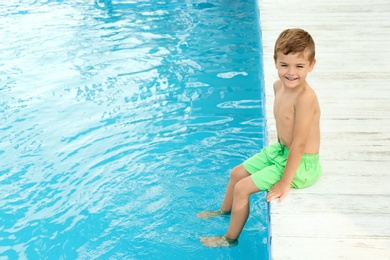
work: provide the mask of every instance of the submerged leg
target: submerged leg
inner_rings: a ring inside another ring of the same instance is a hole
[[[242,180],[242,179],[247,177],[250,175],[245,169],[242,164],[239,165],[235,167],[234,167],[231,173],[230,179],[228,184],[223,202],[221,207],[220,210],[209,210],[200,212],[197,216],[200,218],[206,219],[216,217],[230,215],[232,207],[233,201],[234,192],[234,188],[238,181]]]
[[[206,210],[208,211],[203,211],[198,214],[197,215],[198,218],[206,219],[211,218],[222,216],[226,216],[230,215],[231,212],[230,211],[212,210]]]
[[[237,245],[238,244],[238,240],[236,239],[230,239],[223,236],[219,236],[215,237],[202,237],[201,240],[202,244],[208,247],[232,247]]]
[[[249,214],[250,207],[249,203],[249,199],[252,194],[260,191],[254,183],[251,177],[247,177],[239,182],[236,186],[234,192],[234,199],[231,218],[228,230],[225,235],[227,238],[236,239],[238,238],[248,218]]]
[[[231,173],[229,182],[226,191],[224,199],[220,210],[223,211],[231,211],[232,209],[235,185],[241,180],[251,175],[250,174],[250,173],[246,171],[242,164],[238,165],[238,166],[234,167]]]
[[[256,192],[260,191],[255,185],[250,177],[247,177],[238,182],[235,186],[234,193],[234,200],[232,205],[232,209],[230,222],[228,230],[224,236],[220,236],[204,238],[201,238],[201,242],[206,246],[211,247],[228,247],[233,246],[238,244],[238,238],[247,220],[249,213],[249,201],[250,195]]]

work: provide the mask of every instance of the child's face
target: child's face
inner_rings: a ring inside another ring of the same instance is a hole
[[[284,85],[289,88],[294,88],[301,85],[301,84],[306,82],[307,73],[311,72],[315,64],[315,60],[312,62],[309,61],[307,57],[308,55],[304,53],[297,53],[284,55],[281,51],[277,53],[277,58],[275,62],[276,70],[277,68],[279,78],[281,79]]]

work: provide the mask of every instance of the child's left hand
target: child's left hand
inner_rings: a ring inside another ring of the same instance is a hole
[[[287,195],[290,189],[290,184],[282,181],[278,181],[280,182],[275,183],[273,187],[271,189],[270,188],[266,197],[266,201],[269,202],[270,202],[275,199],[279,198],[279,201],[277,202],[281,203]]]

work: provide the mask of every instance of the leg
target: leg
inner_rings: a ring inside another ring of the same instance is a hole
[[[232,209],[234,192],[236,184],[243,179],[251,175],[250,174],[250,173],[246,171],[242,164],[238,165],[239,166],[234,167],[231,173],[230,180],[227,187],[223,203],[220,209],[222,211],[231,211]]]
[[[232,214],[229,227],[225,237],[231,239],[238,239],[239,236],[247,220],[249,213],[249,199],[252,194],[260,191],[253,181],[251,177],[246,177],[248,178],[243,179],[235,186],[234,193],[234,198],[232,210]]]
[[[234,192],[234,199],[232,207],[232,214],[228,230],[224,236],[211,237],[207,237],[201,238],[201,242],[206,246],[213,247],[229,247],[237,245],[238,241],[237,240],[247,220],[249,213],[249,199],[252,194],[260,191],[254,183],[251,177],[248,177],[241,180],[235,185]]]
[[[233,200],[234,189],[236,184],[241,180],[249,176],[250,174],[245,169],[242,164],[239,165],[235,167],[234,167],[232,171],[230,176],[230,180],[228,184],[223,202],[221,207],[220,210],[208,211],[203,211],[197,215],[200,218],[207,218],[230,214],[232,208]]]

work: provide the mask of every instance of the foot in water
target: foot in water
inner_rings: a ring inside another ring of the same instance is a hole
[[[203,211],[198,214],[197,215],[198,218],[206,219],[211,218],[222,216],[230,215],[231,211],[227,211],[215,210],[213,211]]]
[[[215,237],[201,237],[201,241],[204,246],[217,248],[226,247],[233,247],[237,245],[238,244],[238,240],[236,239],[230,239],[223,236],[217,236]]]

